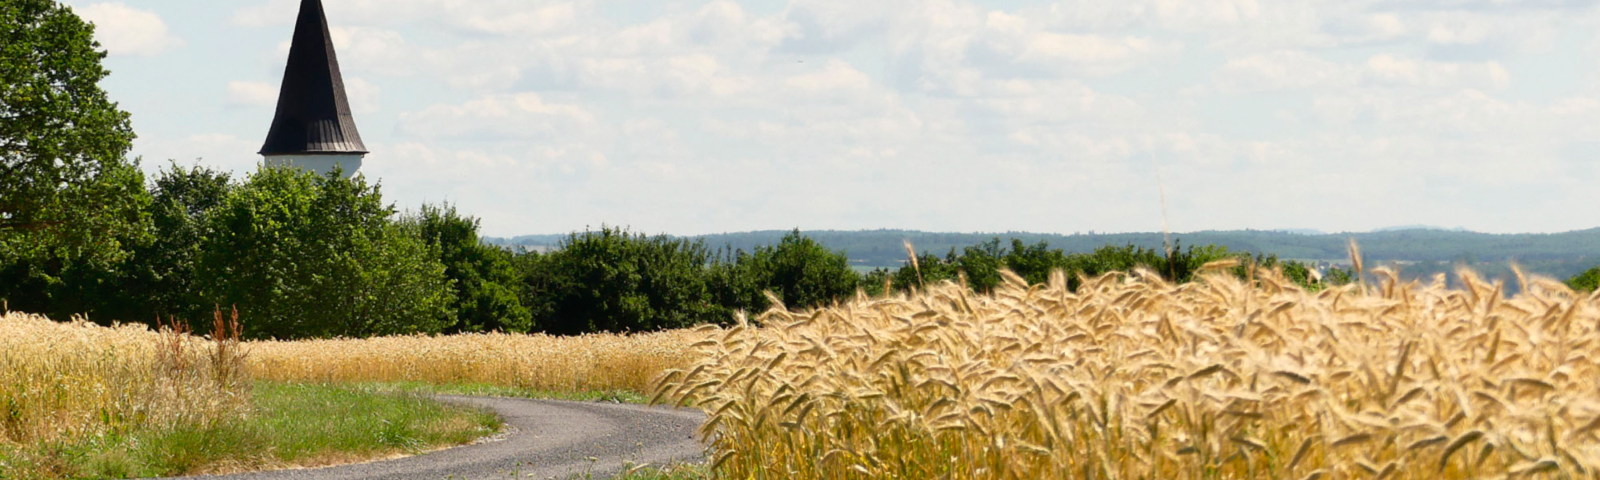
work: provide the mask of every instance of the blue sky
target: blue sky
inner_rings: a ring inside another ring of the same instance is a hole
[[[1165,220],[1172,230],[1302,228],[1347,232],[1416,223],[1491,232],[1551,232],[1600,227],[1600,8],[1595,0],[1106,0],[1084,1],[811,0],[697,1],[661,0],[325,0],[357,122],[372,153],[363,170],[401,208],[446,200],[481,218],[487,235],[558,233],[609,224],[652,233],[694,234],[765,229],[912,229],[950,231],[1114,232],[1160,230]],[[136,153],[152,173],[173,159],[243,173],[251,171],[270,121],[298,0],[132,0],[117,2],[71,1],[110,52],[108,90],[135,117]]]

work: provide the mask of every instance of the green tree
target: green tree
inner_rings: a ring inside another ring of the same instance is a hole
[[[848,254],[829,250],[814,240],[794,230],[779,241],[777,245],[756,247],[753,253],[736,252],[732,263],[716,275],[720,284],[718,297],[723,305],[756,313],[771,307],[764,293],[771,291],[790,309],[804,309],[821,307],[854,294],[862,279],[850,266]]]
[[[1600,267],[1595,267],[1566,281],[1566,284],[1575,290],[1589,292],[1595,291],[1600,285]]]
[[[75,15],[69,7],[47,0],[10,0],[0,3],[0,105],[0,257],[15,259],[57,257],[66,263],[123,253],[118,241],[143,233],[144,180],[135,164],[124,159],[134,138],[128,115],[109,99],[98,83],[109,74],[100,64],[105,55],[93,40],[93,27]]]
[[[945,280],[955,281],[960,277],[959,257],[953,248],[943,258],[927,252],[917,255],[914,263],[906,263],[891,276],[893,289],[902,292],[907,292],[914,288],[920,289],[925,287],[935,285]]]
[[[380,191],[360,178],[345,179],[337,172],[322,176],[291,168],[267,167],[252,175],[206,217],[209,231],[200,255],[195,283],[206,300],[224,306],[237,305],[245,321],[245,335],[252,338],[316,338],[440,332],[454,323],[450,302],[450,285],[437,251],[424,240],[415,222],[395,222],[393,207],[383,204]]]
[[[523,274],[525,303],[533,311],[537,328],[547,333],[569,335],[598,332],[635,332],[687,327],[706,322],[726,322],[727,310],[714,303],[707,289],[707,267],[711,255],[703,242],[680,240],[664,236],[649,237],[617,228],[603,227],[598,231],[573,232],[557,249],[545,254],[526,253],[519,256],[518,265]]]
[[[446,276],[452,281],[453,297],[452,307],[458,322],[447,331],[452,333],[493,331],[526,332],[532,330],[532,319],[529,310],[521,304],[516,288],[519,280],[510,251],[483,243],[479,237],[479,219],[460,215],[454,206],[444,205],[424,205],[417,214],[408,220],[417,224],[422,240],[439,252]]]
[[[208,231],[205,216],[224,202],[232,188],[229,174],[202,166],[182,167],[174,163],[161,171],[150,188],[152,202],[149,208],[152,233],[151,240],[132,245],[130,259],[121,269],[126,281],[119,293],[128,299],[118,303],[124,304],[123,319],[150,321],[156,317],[195,320],[195,327],[202,329],[207,325],[204,321],[216,306],[207,303],[200,297],[195,280],[198,259]]]

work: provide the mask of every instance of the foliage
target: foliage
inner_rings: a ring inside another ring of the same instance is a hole
[[[358,177],[346,180],[336,172],[321,176],[290,168],[265,167],[232,191],[207,219],[210,236],[206,239],[196,273],[196,282],[204,299],[223,305],[237,305],[248,321],[246,335],[252,338],[299,338],[440,332],[455,322],[450,304],[450,284],[436,248],[422,241],[418,225],[392,221],[393,209],[382,204],[379,190]]]
[[[707,287],[707,269],[710,253],[703,243],[678,240],[663,236],[649,237],[610,227],[571,234],[559,249],[546,254],[525,253],[518,258],[524,282],[524,298],[540,331],[566,335],[599,332],[635,332],[685,327],[722,318],[727,314],[724,308],[713,303]]]
[[[1492,234],[1458,231],[1414,229],[1363,233],[1307,234],[1257,230],[1205,231],[1182,234],[1186,244],[1226,246],[1232,253],[1275,254],[1284,259],[1338,261],[1346,259],[1346,247],[1351,238],[1358,242],[1372,264],[1394,261],[1444,263],[1443,272],[1454,272],[1457,264],[1474,257],[1478,263],[1468,265],[1488,275],[1490,266],[1502,265],[1512,257],[1527,271],[1564,279],[1595,266],[1593,245],[1600,244],[1600,228],[1552,234]],[[805,231],[801,233],[831,249],[848,251],[857,267],[897,268],[907,259],[903,243],[910,240],[919,250],[940,253],[980,244],[990,240],[994,234],[926,232],[903,230],[866,230],[862,231]],[[1030,245],[1044,242],[1068,252],[1090,252],[1107,245],[1131,245],[1163,252],[1165,241],[1163,233],[1104,233],[1050,234],[1007,231],[999,237],[1019,239]],[[774,244],[791,231],[775,230],[685,237],[750,252],[757,246]],[[557,236],[542,235],[490,240],[505,245],[555,245]],[[1418,272],[1425,278],[1433,272]]]
[[[765,293],[770,292],[788,308],[803,309],[820,307],[854,294],[860,282],[860,277],[849,265],[849,258],[844,252],[831,252],[812,239],[802,236],[797,230],[782,238],[777,245],[756,247],[750,254],[741,250],[733,253],[731,261],[723,261],[713,267],[713,288],[720,303],[732,309],[758,313],[772,307]]]
[[[1279,260],[1274,256],[1256,256],[1231,252],[1225,247],[1212,245],[1184,248],[1177,241],[1170,256],[1161,251],[1132,245],[1101,247],[1089,253],[1073,253],[1051,248],[1043,241],[1030,245],[1019,239],[1012,239],[1008,248],[997,237],[966,249],[959,255],[953,250],[942,259],[926,253],[919,255],[915,264],[905,265],[893,273],[875,273],[872,279],[863,279],[863,289],[883,290],[870,285],[888,277],[893,288],[905,293],[947,280],[960,280],[978,292],[990,292],[1002,281],[1001,270],[1009,270],[1031,284],[1042,284],[1056,270],[1065,273],[1069,288],[1076,291],[1083,278],[1092,278],[1109,272],[1128,272],[1146,268],[1171,282],[1190,282],[1202,266],[1215,261],[1235,259],[1240,265],[1232,270],[1239,278],[1247,278],[1257,267],[1285,269],[1287,277],[1303,286],[1311,286],[1310,266],[1300,262]]]
[[[478,236],[478,219],[460,215],[452,205],[440,205],[424,205],[419,212],[406,220],[417,224],[421,237],[432,249],[436,249],[445,268],[445,275],[452,283],[452,307],[458,323],[445,330],[449,333],[499,331],[524,333],[532,330],[532,316],[517,294],[518,278],[511,251],[483,243]]]
[[[909,291],[914,288],[922,288],[926,286],[935,285],[946,280],[953,281],[958,280],[960,276],[960,270],[958,266],[959,257],[953,249],[942,258],[926,252],[916,256],[915,261],[896,270],[890,277],[892,281],[891,286],[900,291]]]
[[[1566,281],[1567,285],[1575,290],[1587,292],[1592,292],[1600,288],[1600,267],[1595,267]]]
[[[153,315],[169,318],[198,319],[216,307],[200,297],[195,280],[198,259],[202,252],[203,243],[208,234],[206,215],[224,202],[233,188],[229,174],[200,166],[182,167],[175,163],[163,170],[151,187],[152,203],[150,208],[152,240],[132,245],[129,260],[121,269],[127,280],[121,285],[123,296],[135,299],[133,305],[112,313],[112,317],[127,320]]]
[[[124,159],[134,137],[127,112],[122,112],[97,84],[110,73],[100,65],[105,54],[93,40],[93,26],[78,18],[69,7],[50,0],[10,0],[0,5],[0,85],[0,197],[0,259],[33,260],[54,256],[64,264],[39,266],[35,276],[47,284],[57,280],[51,277],[79,261],[108,262],[100,257],[119,254],[118,241],[142,231],[144,204],[143,178],[136,165]]]

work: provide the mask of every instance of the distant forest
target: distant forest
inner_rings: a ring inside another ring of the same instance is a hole
[[[1395,266],[1407,278],[1425,278],[1437,273],[1453,272],[1458,266],[1468,266],[1491,278],[1511,279],[1510,262],[1515,260],[1525,271],[1564,280],[1600,264],[1600,228],[1553,234],[1489,234],[1455,230],[1409,229],[1361,233],[1309,234],[1274,231],[1207,231],[1173,234],[1172,239],[1186,246],[1219,245],[1234,251],[1277,256],[1284,259],[1340,264],[1348,262],[1347,242],[1355,238],[1369,263]],[[947,233],[901,230],[872,230],[868,231],[802,231],[804,235],[832,250],[845,251],[856,269],[898,268],[907,258],[903,242],[910,241],[919,253],[943,254],[997,238],[1002,240],[1019,239],[1029,244],[1044,243],[1067,252],[1090,252],[1099,247],[1131,245],[1147,248],[1162,248],[1163,233],[1075,234],[1071,235],[1018,232],[990,233]],[[712,249],[753,251],[755,247],[777,244],[788,231],[777,230],[704,235],[684,238],[703,241]],[[497,245],[544,250],[555,246],[566,234],[484,239]]]

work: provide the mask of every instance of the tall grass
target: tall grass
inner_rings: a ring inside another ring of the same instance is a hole
[[[62,324],[43,317],[8,312],[0,320],[0,444],[28,444],[89,435],[105,435],[152,425],[212,422],[235,417],[248,405],[248,387],[242,379],[243,353],[238,349],[236,319],[223,320],[219,312],[215,331],[225,332],[219,342],[190,335],[182,328],[165,328],[156,333],[143,326],[98,327],[80,320]]]
[[[473,384],[552,392],[618,391],[648,393],[652,381],[664,371],[688,365],[695,358],[687,346],[702,337],[688,330],[636,335],[597,334],[574,337],[507,334],[470,334],[451,336],[418,336],[282,342],[249,342],[249,369],[253,377],[266,380],[305,382],[422,382],[441,385]]]
[[[715,336],[696,345],[700,360],[664,377],[657,394],[704,408],[716,476],[743,479],[970,479],[1469,478],[1529,475],[1546,478],[1600,478],[1600,295],[1581,295],[1554,281],[1534,279],[1515,298],[1463,271],[1464,288],[1400,283],[1392,272],[1378,270],[1382,282],[1307,292],[1269,271],[1247,280],[1212,273],[1196,283],[1175,286],[1146,271],[1089,279],[1074,293],[1059,272],[1047,285],[1028,285],[1010,273],[992,296],[947,283],[916,295],[854,301],[839,307],[805,312],[771,311],[756,324],[703,332]]]

